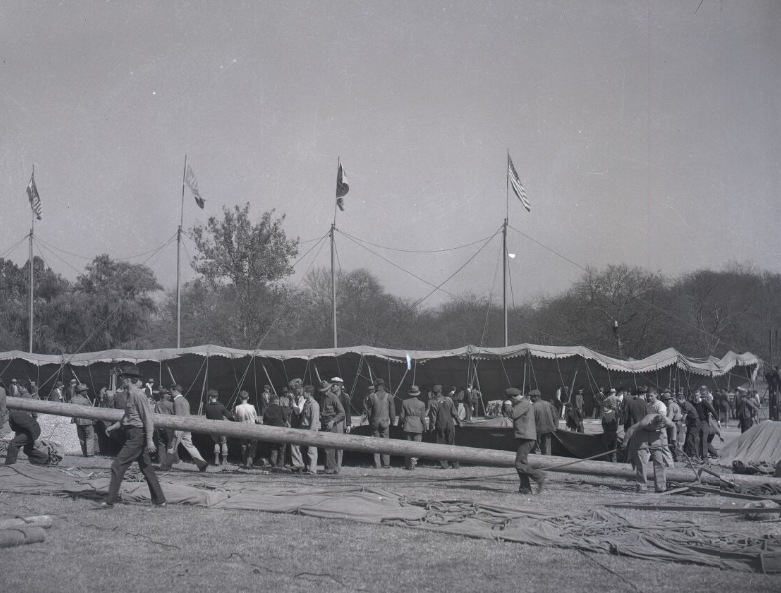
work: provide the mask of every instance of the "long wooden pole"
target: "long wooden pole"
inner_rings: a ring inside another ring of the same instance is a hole
[[[30,267],[29,282],[29,352],[33,353],[34,320],[34,270],[33,251],[34,229],[35,213],[33,210],[31,228],[29,239],[29,263]]]
[[[215,421],[193,416],[186,417],[154,414],[153,418],[156,427],[206,434],[223,435],[230,437],[280,443],[286,443],[323,448],[334,448],[372,454],[376,453],[461,462],[479,466],[515,467],[515,452],[508,451],[444,445],[394,439],[388,439],[315,431],[224,421]],[[7,397],[7,408],[48,414],[113,422],[120,420],[124,413],[120,410],[90,407],[13,397]],[[566,473],[634,479],[636,473],[629,465],[585,460],[566,467],[555,467],[574,460],[570,458],[551,456],[530,455],[530,459],[534,468]],[[667,479],[680,482],[692,481],[689,469],[667,469]],[[718,483],[717,479],[702,477],[703,482]]]

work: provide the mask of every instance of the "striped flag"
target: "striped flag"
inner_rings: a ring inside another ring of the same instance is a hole
[[[344,211],[344,202],[343,197],[349,192],[349,186],[345,172],[340,162],[339,162],[337,175],[336,190],[337,205],[341,211]]]
[[[185,180],[187,185],[190,189],[198,206],[203,210],[205,203],[205,199],[201,197],[198,188],[198,184],[194,174],[189,164],[188,163],[186,171]]]
[[[526,195],[526,193],[510,157],[508,152],[508,173],[509,179],[515,193],[527,211],[531,210],[529,201]]]
[[[35,215],[37,220],[42,220],[42,206],[34,178],[34,171],[26,189],[27,194],[30,202],[31,208]]]

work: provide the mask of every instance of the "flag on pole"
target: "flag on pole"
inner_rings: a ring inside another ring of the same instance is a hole
[[[34,179],[34,171],[26,189],[27,194],[30,202],[31,208],[35,215],[37,220],[42,220],[42,205]]]
[[[349,186],[346,175],[346,174],[341,164],[339,162],[336,185],[336,193],[337,205],[341,211],[344,211],[344,202],[343,197],[349,192]]]
[[[527,211],[531,210],[529,201],[526,195],[526,193],[510,157],[508,153],[508,174],[511,184],[516,195]]]
[[[197,204],[203,210],[205,203],[205,199],[201,197],[198,188],[198,184],[193,172],[189,164],[188,163],[186,171],[185,180],[187,185],[190,189]]]

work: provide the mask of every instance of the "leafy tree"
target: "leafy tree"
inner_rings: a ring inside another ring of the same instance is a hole
[[[194,267],[218,302],[212,306],[219,310],[224,336],[222,341],[236,347],[253,348],[272,326],[290,293],[281,281],[293,272],[291,261],[298,255],[298,239],[288,239],[282,226],[285,217],[273,218],[274,210],[263,213],[259,222],[253,223],[250,218],[248,202],[244,206],[224,207],[222,218],[210,217],[205,225],[197,224],[191,231],[198,251],[194,259]]]

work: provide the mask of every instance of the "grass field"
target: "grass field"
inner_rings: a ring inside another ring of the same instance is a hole
[[[217,510],[178,505],[162,509],[124,503],[109,511],[96,511],[87,499],[0,493],[0,517],[49,514],[55,519],[44,543],[0,550],[0,591],[51,592],[122,590],[127,591],[445,591],[449,593],[484,591],[606,591],[692,592],[699,591],[781,591],[781,576],[771,576],[674,563],[646,561],[619,556],[468,538],[410,528],[247,511]],[[346,467],[339,476],[295,476],[290,474],[213,468],[199,475],[192,464],[181,464],[162,478],[169,481],[198,481],[215,488],[230,482],[257,482],[274,492],[341,485],[374,485],[414,498],[475,501],[494,505],[564,511],[602,507],[606,503],[653,502],[692,505],[720,505],[720,496],[642,495],[634,494],[632,482],[551,473],[548,491],[542,497],[518,495],[517,478],[511,471],[491,468],[466,467],[459,470],[439,470],[430,465],[409,473],[400,468],[376,470],[365,467]],[[691,512],[685,516],[724,530],[756,535],[759,531],[781,536],[781,523],[751,523],[727,516]],[[111,459],[67,456],[61,465],[105,474]],[[622,514],[644,518],[669,517],[669,513],[621,510]]]

